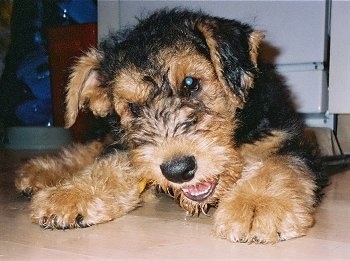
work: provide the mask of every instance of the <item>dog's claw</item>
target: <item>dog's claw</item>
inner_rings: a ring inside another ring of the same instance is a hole
[[[50,216],[50,218],[51,222],[50,222],[52,225],[52,227],[58,227],[58,220],[57,216],[53,214],[53,215]]]
[[[47,224],[48,219],[45,215],[44,217],[42,217],[39,223],[40,227],[44,229],[47,229],[48,227],[48,222]]]
[[[88,227],[88,226],[84,221],[84,217],[80,214],[78,214],[75,219],[75,221],[78,227],[83,228]]]
[[[90,224],[85,220],[83,215],[82,214],[78,214],[75,218],[70,221],[66,220],[65,221],[57,215],[56,214],[52,214],[48,217],[49,216],[44,216],[39,219],[38,222],[41,228],[46,229],[55,229],[62,230],[74,228],[85,228],[91,226],[91,222]]]
[[[27,198],[31,198],[33,193],[33,189],[30,187],[28,187],[23,190],[22,191],[22,195],[26,197]]]

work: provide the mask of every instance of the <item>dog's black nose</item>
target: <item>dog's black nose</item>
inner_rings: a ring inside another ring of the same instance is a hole
[[[176,158],[164,163],[160,165],[160,168],[164,176],[170,181],[177,183],[181,183],[192,180],[193,179],[197,166],[195,157],[193,156],[185,156],[177,158]]]

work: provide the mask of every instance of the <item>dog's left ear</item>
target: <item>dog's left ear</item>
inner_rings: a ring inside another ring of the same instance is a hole
[[[90,109],[94,114],[96,116],[104,117],[111,112],[112,107],[107,88],[101,86],[101,81],[99,73],[100,64],[102,56],[97,50],[92,49],[81,57],[74,66],[66,89],[67,90],[66,99],[66,110],[65,119],[67,128],[71,127],[75,122],[78,115],[79,110]]]
[[[265,36],[262,32],[253,30],[250,26],[246,25],[234,20],[222,19],[218,18],[204,17],[196,22],[195,26],[203,36],[210,51],[210,56],[219,80],[226,90],[228,95],[233,97],[238,106],[244,102],[249,89],[254,86],[254,80],[255,76],[258,71],[257,66],[259,44]]]

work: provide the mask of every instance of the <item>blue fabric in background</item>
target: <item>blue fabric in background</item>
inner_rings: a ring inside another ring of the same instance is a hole
[[[72,0],[70,1],[62,1],[58,4],[61,9],[63,13],[63,16],[66,15],[68,16],[76,22],[80,24],[85,23],[97,22],[97,13],[96,4],[91,0]]]
[[[10,33],[7,37],[12,40],[6,44],[6,55],[2,61],[3,65],[0,74],[0,147],[9,142],[7,130],[22,129],[32,129],[30,128],[20,128],[23,126],[28,127],[39,128],[53,125],[52,101],[51,86],[51,75],[49,63],[49,57],[47,49],[47,32],[50,27],[68,26],[76,24],[91,23],[97,22],[97,0],[13,0],[8,1],[10,10],[8,25]],[[47,129],[53,130],[56,128],[48,128]],[[34,133],[40,136],[42,134]]]

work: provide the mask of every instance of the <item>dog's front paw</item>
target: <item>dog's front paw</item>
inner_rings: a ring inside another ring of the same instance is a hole
[[[233,242],[260,243],[274,243],[292,238],[304,236],[308,228],[312,226],[313,222],[313,218],[309,208],[300,206],[293,204],[292,200],[289,202],[282,202],[278,200],[269,198],[250,200],[239,199],[229,202],[222,202],[216,212],[214,218],[214,234],[218,237],[226,239]]]
[[[31,206],[32,210],[31,218],[33,222],[39,224],[42,228],[49,229],[58,229],[81,228],[90,226],[95,224],[107,222],[113,218],[113,211],[107,206],[103,200],[83,190],[70,186],[64,186],[57,188],[49,188],[40,191],[34,195]]]
[[[23,192],[21,193],[27,197],[30,197],[38,191],[42,189],[47,186],[50,182],[52,174],[48,173],[49,172],[45,167],[45,166],[40,164],[40,160],[31,160],[16,171],[17,176],[15,180],[15,185],[18,191]]]

